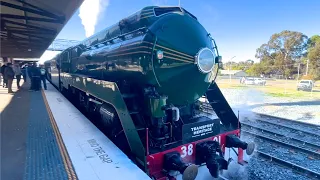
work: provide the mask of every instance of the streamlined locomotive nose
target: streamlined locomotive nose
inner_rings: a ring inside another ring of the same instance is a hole
[[[163,52],[163,58],[161,59],[153,58],[153,67],[158,84],[158,92],[168,95],[168,101],[174,104],[180,105],[190,103],[192,103],[203,95],[216,75],[217,67],[215,63],[215,56],[212,43],[207,31],[204,28],[195,18],[181,12],[182,13],[173,13],[169,14],[155,22],[149,29],[154,36],[155,50]]]

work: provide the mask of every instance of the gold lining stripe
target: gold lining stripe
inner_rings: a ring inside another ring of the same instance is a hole
[[[185,62],[188,63],[194,63],[189,61],[188,61],[176,58],[164,55],[164,58],[172,59]]]
[[[187,57],[185,57],[175,54],[165,51],[162,51],[166,54],[167,54],[178,57],[191,62],[195,62],[193,61],[195,60]],[[154,49],[157,50],[159,49]]]
[[[161,47],[162,48],[176,53],[179,54],[186,56],[193,59],[194,57],[180,52],[172,49],[170,49],[166,47],[159,45],[156,44],[156,46]]]
[[[147,9],[141,10],[141,14],[143,12],[144,13],[149,11],[153,11],[153,8],[151,8]]]
[[[136,47],[124,49],[119,50],[115,52],[109,53],[112,54],[120,52],[123,52],[136,49],[143,48],[150,49],[150,50],[153,48],[145,46],[139,46],[141,47]],[[168,55],[175,56],[181,58],[186,61],[188,61],[192,63],[194,62],[194,59],[189,58],[177,55],[178,54],[169,53],[171,52],[164,51],[165,54],[170,54]],[[109,57],[112,57],[110,56],[106,55]],[[151,53],[150,51],[149,54]],[[155,50],[157,50],[156,48]]]
[[[58,128],[51,110],[45,95],[43,90],[41,90],[41,91],[44,101],[49,117],[51,124],[53,128],[54,133],[57,141],[61,156],[62,156],[63,161],[64,165],[68,178],[68,180],[77,180],[77,177],[72,166],[72,164],[69,156],[67,151],[60,133]]]
[[[151,52],[143,51],[135,51],[137,52],[126,53],[120,54],[109,56],[106,57],[112,57],[126,55],[135,54],[142,53],[151,54]]]
[[[185,62],[187,61],[193,63],[194,61],[194,57],[189,55],[172,49],[156,44],[156,46],[167,50],[169,50],[167,51],[164,51],[165,54],[167,54],[181,58],[185,59],[184,60],[180,60]],[[146,43],[147,44],[153,45],[153,43],[146,41],[141,41],[137,42],[123,46],[121,47],[129,47],[129,48],[117,50],[116,52],[109,53],[112,54],[119,52],[125,52],[127,50],[131,50],[141,48],[151,49],[150,50],[153,48],[147,46],[143,46],[130,48],[130,46],[132,46],[138,44]],[[116,55],[108,56],[107,54],[108,57],[112,57],[116,56]],[[178,54],[176,54],[170,53],[173,52],[174,52]],[[151,54],[151,52],[146,52],[149,54]],[[176,58],[171,58],[177,60],[179,60]],[[155,48],[155,50],[160,50],[156,48]],[[119,54],[117,55],[122,55],[123,54]],[[147,51],[143,51],[141,52],[145,52]],[[167,52],[169,51],[172,51],[170,52]],[[166,57],[168,57],[167,55]],[[179,54],[181,55],[178,55]]]
[[[137,47],[129,48],[117,50],[117,51],[109,53],[110,54],[112,54],[125,51],[130,50],[141,48],[153,49],[151,47],[143,46],[139,46]]]
[[[141,16],[143,16],[150,15],[150,14],[154,15],[154,12],[153,11],[151,12],[142,13]]]
[[[143,19],[155,16],[153,15],[148,15],[150,16],[141,17],[140,20]]]
[[[191,58],[193,62],[194,58],[194,57],[190,55],[174,50],[169,48],[164,47],[160,45],[155,44],[157,45],[156,46],[160,47],[167,50],[174,52],[181,55],[186,56],[186,58],[190,58],[191,61]],[[146,41],[139,41],[131,44],[127,44],[123,46],[120,47],[129,47],[133,45],[145,43],[148,44],[153,45],[153,43]]]
[[[156,46],[157,46],[164,49],[171,51],[184,56],[188,57],[193,59],[194,57],[190,55],[177,51],[163,46],[156,44]],[[153,43],[146,41],[142,41],[143,43],[147,43],[153,45]]]

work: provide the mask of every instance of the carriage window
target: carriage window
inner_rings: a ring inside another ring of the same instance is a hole
[[[180,8],[178,7],[167,7],[163,8],[154,8],[154,12],[156,16],[160,16],[160,15],[171,12],[182,12]]]

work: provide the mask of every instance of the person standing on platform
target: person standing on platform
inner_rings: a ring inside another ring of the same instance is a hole
[[[30,64],[27,69],[27,73],[29,77],[30,81],[30,87],[29,91],[31,91],[35,90],[35,84],[33,74],[35,67],[34,68],[35,65],[34,64]]]
[[[20,89],[20,85],[21,75],[22,74],[19,64],[14,64],[13,68],[17,82],[17,88]]]
[[[42,66],[41,64],[40,69],[41,74],[40,78],[43,84],[44,89],[47,90],[46,80],[47,72],[43,64]],[[40,83],[41,85],[41,82]]]
[[[4,77],[5,77],[7,81],[8,93],[15,93],[12,90],[12,84],[14,77],[15,74],[13,70],[12,65],[13,64],[9,63],[8,64],[4,71]]]
[[[7,88],[7,81],[4,74],[6,67],[7,67],[5,63],[4,65],[1,66],[1,73],[3,77],[3,88]]]
[[[21,67],[21,70],[24,82],[26,83],[27,79],[27,70],[25,65],[22,69]]]
[[[40,90],[41,82],[41,75],[40,68],[37,67],[36,63],[34,63],[32,69],[32,83],[34,84],[33,87],[35,91],[39,91]]]

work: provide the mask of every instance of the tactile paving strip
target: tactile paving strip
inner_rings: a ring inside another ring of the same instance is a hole
[[[58,130],[56,126],[53,121],[51,112],[47,104],[46,100],[41,92],[32,92],[30,105],[30,109],[28,129],[28,134],[26,148],[27,153],[26,166],[24,180],[58,180],[77,179],[75,174],[71,163],[67,153],[66,154],[65,148]]]

